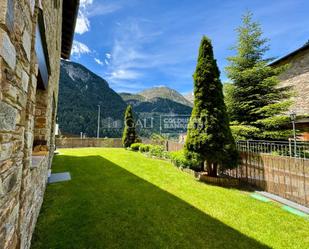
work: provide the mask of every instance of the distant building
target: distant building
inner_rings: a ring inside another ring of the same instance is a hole
[[[28,0],[24,1],[18,0],[0,0],[0,135],[0,249],[7,249],[14,248],[26,249],[30,248],[30,242],[43,199],[49,171],[54,151],[55,120],[57,111],[58,89],[60,66],[60,57],[68,59],[70,54],[79,4],[79,0]]]
[[[309,41],[305,45],[281,58],[269,64],[274,67],[280,66],[288,64],[289,66],[287,70],[283,73],[279,77],[281,81],[281,86],[290,86],[295,93],[295,97],[292,97],[294,104],[291,106],[290,111],[295,111],[297,115],[302,117],[297,120],[297,128],[302,130],[304,140],[309,140]]]

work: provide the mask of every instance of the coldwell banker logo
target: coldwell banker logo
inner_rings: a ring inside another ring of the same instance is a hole
[[[161,115],[160,118],[160,125],[161,133],[179,133],[186,132],[190,119],[190,115]]]

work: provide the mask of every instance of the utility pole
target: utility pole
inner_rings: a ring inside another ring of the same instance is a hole
[[[97,131],[97,138],[99,138],[99,134],[100,130],[99,132],[100,128],[100,105],[98,105],[98,116]]]

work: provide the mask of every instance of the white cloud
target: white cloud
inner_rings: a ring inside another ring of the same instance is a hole
[[[83,11],[80,10],[78,14],[78,17],[76,22],[75,33],[80,34],[82,34],[90,30],[90,22],[86,15]]]
[[[111,80],[133,80],[138,78],[142,75],[141,74],[135,71],[131,70],[119,69],[120,70],[116,70],[109,74],[108,78]]]
[[[91,53],[91,51],[89,47],[85,44],[77,41],[75,40],[74,39],[71,53],[71,55],[73,55],[78,58],[83,54],[87,54]]]
[[[104,64],[100,59],[96,58],[94,58],[95,62],[100,65],[104,65]]]
[[[84,34],[84,33],[89,31],[90,29],[90,22],[89,18],[91,17],[109,14],[114,12],[121,8],[121,6],[116,4],[109,4],[103,3],[105,4],[99,3],[93,3],[93,0],[81,0],[76,23],[75,32],[78,34]]]
[[[93,3],[93,0],[80,0],[80,7],[85,7],[85,6]]]
[[[89,17],[98,16],[100,16],[112,13],[120,9],[123,6],[121,6],[117,4],[111,4],[103,3],[105,4],[100,3],[96,4],[96,3],[90,8],[89,9],[88,13]]]
[[[104,61],[106,65],[109,65],[109,62],[106,58]]]
[[[93,1],[91,0],[81,0],[76,23],[75,32],[79,34],[82,34],[90,30],[90,22],[88,18],[87,9],[92,5]]]
[[[118,26],[115,35],[113,47],[111,53],[106,53],[107,66],[108,64],[106,75],[109,82],[118,86],[121,84],[128,85],[133,83],[137,80],[141,81],[144,76],[143,69],[152,67],[154,56],[146,51],[145,46],[156,36],[162,34],[148,29],[148,25],[152,25],[146,20],[134,19],[130,19],[122,25]],[[143,25],[146,24],[146,27]]]

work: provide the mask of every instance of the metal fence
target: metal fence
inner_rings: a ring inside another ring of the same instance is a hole
[[[309,159],[309,142],[299,141],[294,142],[293,140],[287,141],[277,141],[255,140],[241,140],[236,142],[237,147],[238,151],[243,152],[261,153],[274,155],[281,156],[286,156],[298,158]]]

